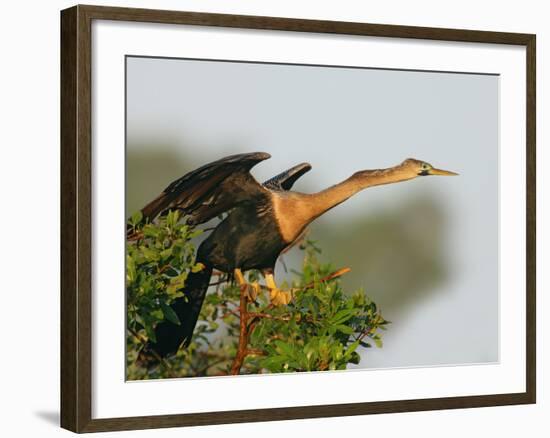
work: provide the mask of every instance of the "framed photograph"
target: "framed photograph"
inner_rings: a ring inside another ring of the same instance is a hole
[[[61,427],[77,432],[137,429],[535,403],[535,35],[407,26],[87,6],[77,6],[61,11]]]

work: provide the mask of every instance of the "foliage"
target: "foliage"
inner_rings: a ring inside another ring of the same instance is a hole
[[[205,299],[191,345],[186,349],[180,349],[177,354],[162,361],[159,366],[148,369],[139,361],[139,353],[146,340],[153,337],[155,325],[165,319],[179,324],[177,316],[169,306],[174,299],[185,294],[184,287],[188,271],[202,268],[194,259],[195,249],[194,240],[201,232],[182,223],[177,212],[172,212],[154,222],[142,225],[140,214],[134,215],[128,223],[134,237],[127,243],[127,376],[129,380],[174,377],[218,375],[228,374],[238,349],[240,288],[231,282],[227,274],[217,273],[212,277],[212,287]],[[301,245],[304,255],[301,272],[293,272],[294,278],[291,285],[281,284],[281,289],[292,289],[293,299],[287,306],[272,306],[267,292],[260,293],[254,302],[248,304],[247,309],[251,318],[247,352],[240,370],[241,374],[337,370],[345,370],[349,364],[358,364],[361,359],[358,348],[369,348],[373,342],[378,347],[382,346],[380,331],[388,324],[373,301],[360,289],[350,294],[344,292],[338,278],[326,280],[335,270],[333,266],[319,260],[320,250],[313,241],[307,240]],[[247,278],[250,282],[260,280],[260,272],[250,271]]]

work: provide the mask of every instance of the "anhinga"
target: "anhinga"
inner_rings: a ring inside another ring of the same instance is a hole
[[[169,210],[181,210],[187,217],[187,223],[194,225],[201,224],[224,213],[228,214],[198,247],[196,260],[204,265],[204,269],[196,273],[189,273],[185,286],[185,298],[179,298],[171,305],[180,319],[180,326],[165,320],[156,327],[156,343],[150,342],[150,347],[163,357],[189,345],[210,280],[213,269],[232,274],[240,284],[246,284],[242,272],[253,269],[259,270],[263,273],[273,304],[287,304],[290,300],[290,293],[278,289],[273,276],[274,266],[279,255],[299,238],[308,224],[329,210],[365,188],[404,181],[427,175],[456,175],[456,173],[437,169],[425,162],[414,159],[407,159],[397,166],[385,169],[359,171],[347,179],[320,192],[311,194],[289,191],[296,180],[312,168],[308,163],[300,164],[262,184],[258,183],[250,173],[250,169],[261,161],[271,158],[268,153],[257,152],[230,156],[203,166],[187,174],[170,184],[161,194],[142,209],[143,218],[148,221]],[[258,291],[258,285],[254,283],[253,288]]]

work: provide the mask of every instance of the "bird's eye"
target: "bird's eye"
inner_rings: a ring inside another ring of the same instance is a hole
[[[432,167],[429,164],[425,163],[423,163],[422,166],[422,170],[428,170]]]

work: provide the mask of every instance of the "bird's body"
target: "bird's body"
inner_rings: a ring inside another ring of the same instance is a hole
[[[185,286],[185,298],[178,298],[172,305],[181,322],[179,326],[164,320],[156,329],[157,342],[150,345],[161,357],[175,352],[180,346],[189,344],[209,283],[212,270],[216,269],[230,274],[255,269],[260,270],[264,273],[269,288],[277,291],[273,277],[273,270],[280,254],[302,236],[306,227],[319,216],[365,188],[377,185],[404,181],[428,174],[451,175],[455,173],[435,169],[429,164],[411,158],[392,168],[360,171],[344,181],[317,193],[309,194],[289,191],[298,178],[311,169],[309,164],[303,163],[266,181],[263,185],[259,184],[249,172],[254,165],[270,157],[269,154],[258,152],[227,157],[196,169],[170,184],[161,194],[142,209],[144,219],[150,220],[168,210],[179,209],[188,217],[188,222],[193,225],[203,223],[223,213],[228,214],[199,246],[196,259],[205,266],[199,273],[190,273]]]
[[[274,217],[273,209],[269,206],[259,207],[253,205],[241,207],[232,212],[220,223],[200,246],[197,253],[198,259],[206,262],[215,268],[224,272],[230,272],[237,267],[242,270],[273,268],[280,253],[287,245],[282,239]]]

